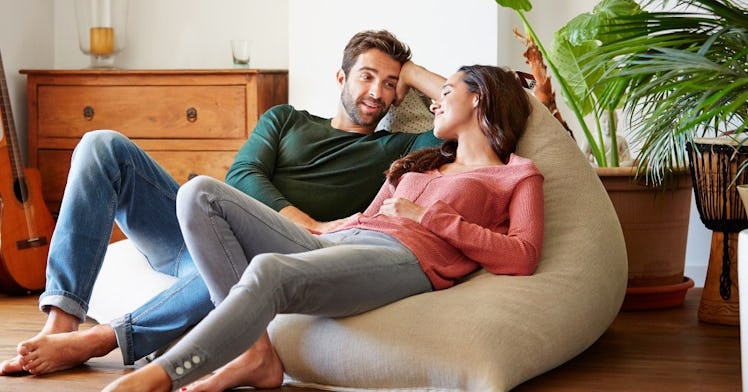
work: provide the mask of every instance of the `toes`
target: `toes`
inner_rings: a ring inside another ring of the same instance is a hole
[[[24,371],[23,367],[20,362],[20,357],[16,357],[14,358],[0,363],[0,375],[6,375],[18,373]]]
[[[32,374],[36,375],[40,375],[46,373],[46,367],[44,362],[40,361],[31,360],[24,363],[24,370]]]
[[[29,368],[33,368],[33,365],[31,360],[28,360],[22,357],[19,360],[19,364],[22,368],[25,371],[30,372]]]
[[[26,366],[38,358],[38,354],[31,352],[33,353],[23,354],[18,357],[19,362],[22,366]]]
[[[34,351],[36,347],[30,343],[28,342],[20,342],[17,347],[16,350],[19,355],[24,356],[28,355]]]

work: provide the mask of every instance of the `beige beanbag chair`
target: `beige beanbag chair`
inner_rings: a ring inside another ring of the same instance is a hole
[[[466,390],[487,391],[505,391],[578,355],[598,339],[615,318],[623,301],[627,280],[627,262],[624,240],[617,217],[608,197],[596,174],[575,143],[544,106],[531,96],[534,109],[526,132],[519,145],[518,154],[533,160],[545,177],[544,185],[546,229],[541,261],[535,275],[527,277],[497,276],[480,270],[453,288],[412,297],[355,317],[334,319],[297,315],[280,315],[270,324],[271,337],[284,364],[288,383],[328,389]],[[101,274],[95,285],[89,314],[103,323],[130,311],[171,283],[173,278],[151,270],[136,249],[126,240],[110,246]],[[142,281],[148,275],[151,283],[137,287],[142,298],[124,303],[131,288],[119,284],[126,275]]]
[[[627,261],[624,240],[618,219],[609,199],[595,172],[566,131],[535,98],[531,96],[534,110],[517,154],[533,160],[544,175],[546,229],[541,261],[535,274],[529,277],[497,276],[481,270],[453,288],[412,297],[364,314],[342,319],[332,319],[298,315],[279,315],[271,325],[271,337],[284,364],[288,382],[328,389],[363,389],[504,391],[562,364],[582,352],[598,339],[615,318],[623,301],[627,280]]]

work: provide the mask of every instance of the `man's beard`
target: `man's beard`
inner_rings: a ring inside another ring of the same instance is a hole
[[[384,103],[379,99],[371,99],[381,106],[381,111],[372,117],[371,121],[365,121],[362,117],[358,105],[363,102],[363,99],[354,100],[346,83],[341,94],[341,102],[346,112],[353,121],[355,123],[362,126],[375,126],[386,114],[389,107],[385,107]]]

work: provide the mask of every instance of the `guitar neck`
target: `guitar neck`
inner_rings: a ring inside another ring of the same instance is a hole
[[[10,104],[10,100],[1,53],[0,53],[0,121],[0,126],[3,138],[6,140],[8,147],[11,169],[14,179],[19,179],[23,178],[23,165],[21,161],[21,156],[12,112]]]

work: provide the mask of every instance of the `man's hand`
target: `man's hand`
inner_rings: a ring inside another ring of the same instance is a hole
[[[362,215],[361,213],[357,213],[351,216],[333,221],[325,222],[317,222],[314,228],[309,229],[318,234],[323,234],[334,230],[352,221],[357,221],[358,217]]]
[[[393,217],[401,217],[410,219],[416,222],[420,223],[425,213],[426,209],[420,205],[416,204],[409,200],[401,198],[392,198],[384,200],[379,212],[381,214]]]
[[[351,220],[356,220],[362,213],[357,213],[348,217],[339,219],[334,221],[324,222],[317,221],[307,214],[293,206],[287,206],[278,212],[299,226],[306,229],[312,233],[317,234],[322,234],[333,230],[341,226]]]
[[[432,72],[425,68],[408,60],[401,68],[396,89],[396,96],[395,105],[399,105],[404,99],[410,88],[413,88],[430,98],[435,100],[439,98],[443,85],[447,79]]]

